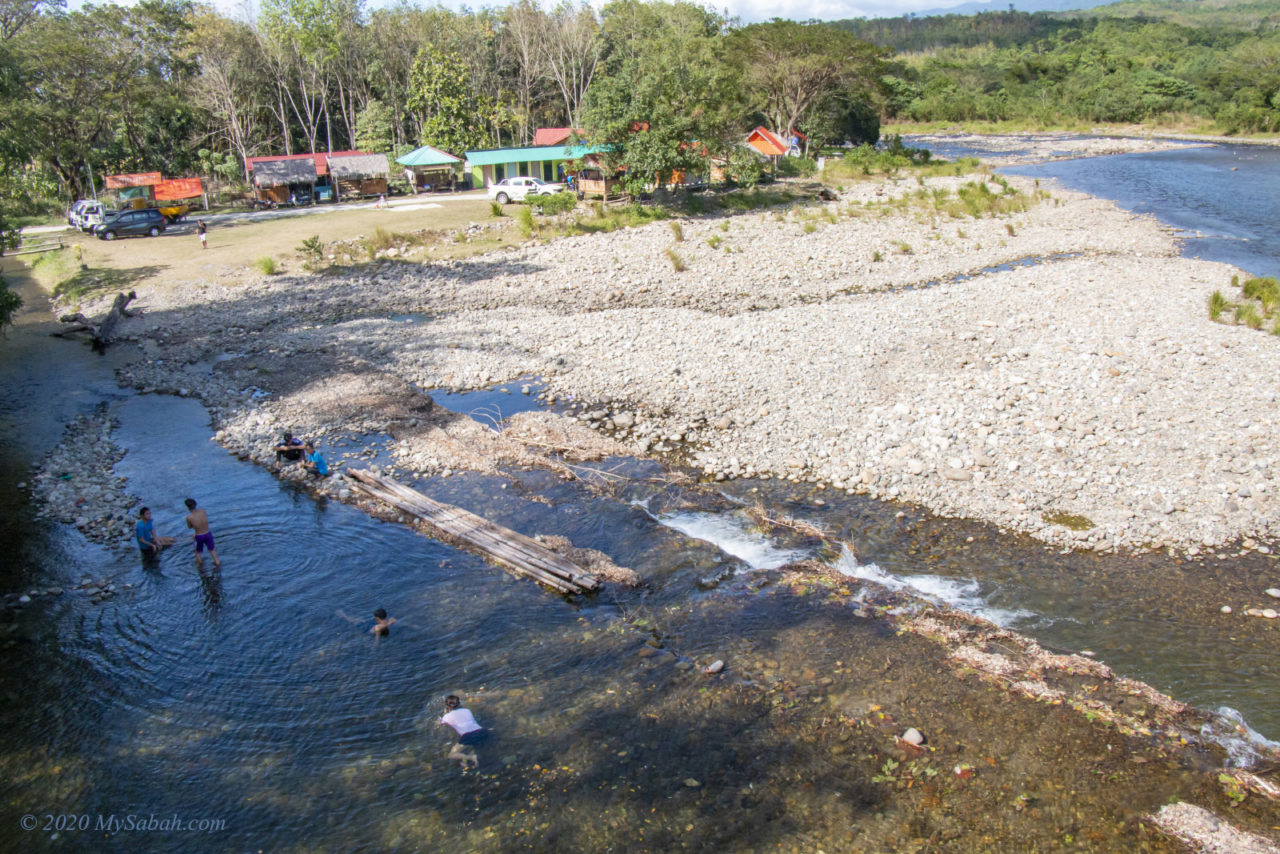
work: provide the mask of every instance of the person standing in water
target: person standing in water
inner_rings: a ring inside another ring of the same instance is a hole
[[[185,521],[188,528],[192,530],[194,534],[195,557],[198,567],[203,565],[202,552],[207,548],[211,556],[215,567],[220,567],[220,560],[217,554],[206,511],[202,509],[197,509],[197,502],[191,498],[187,498],[184,503],[190,512]]]

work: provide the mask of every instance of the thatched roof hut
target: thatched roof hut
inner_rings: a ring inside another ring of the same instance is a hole
[[[381,177],[385,178],[390,172],[388,159],[385,154],[361,154],[333,156],[328,158],[329,173],[336,179],[361,179]]]
[[[316,163],[309,157],[296,157],[256,160],[252,167],[254,185],[258,187],[269,187],[296,184],[314,184],[317,179]]]

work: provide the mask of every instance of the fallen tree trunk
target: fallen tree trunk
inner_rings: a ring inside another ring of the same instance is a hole
[[[447,536],[479,551],[494,561],[563,593],[575,594],[595,590],[599,585],[598,579],[575,564],[530,538],[457,507],[435,501],[393,480],[377,476],[367,471],[349,470],[345,474],[356,486],[376,498],[416,517]]]
[[[128,304],[136,298],[136,291],[131,291],[127,294],[119,293],[107,315],[97,325],[80,313],[64,315],[59,318],[59,322],[76,324],[76,326],[51,333],[56,336],[63,337],[71,334],[87,331],[91,333],[92,342],[95,349],[102,350],[113,340],[115,328],[122,317],[133,317],[138,313],[127,311]]]

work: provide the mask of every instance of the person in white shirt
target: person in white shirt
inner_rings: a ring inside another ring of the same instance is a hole
[[[466,748],[479,744],[487,738],[488,730],[478,724],[471,711],[462,706],[459,696],[450,694],[445,700],[446,713],[438,723],[448,725],[454,729],[459,738],[448,755],[449,759],[458,760],[463,768],[478,766],[478,757],[474,751],[468,751]]]

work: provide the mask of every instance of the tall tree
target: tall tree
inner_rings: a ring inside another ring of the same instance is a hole
[[[585,2],[576,7],[568,0],[564,0],[545,21],[545,28],[541,41],[541,49],[549,77],[554,81],[564,100],[569,126],[579,126],[579,111],[589,89],[599,62],[600,52],[599,25],[594,12]]]
[[[193,47],[199,72],[191,87],[196,103],[207,111],[213,121],[213,135],[227,151],[233,152],[244,167],[245,182],[249,180],[247,159],[264,146],[264,125],[269,115],[268,105],[271,97],[271,85],[268,75],[264,73],[267,63],[261,52],[261,46],[249,24],[223,17],[206,8],[193,17]]]
[[[662,3],[616,0],[603,8],[602,40],[605,51],[601,72],[593,81],[582,115],[589,140],[610,147],[604,158],[609,166],[623,169],[634,191],[652,182],[667,183],[675,172],[706,173],[709,157],[725,154],[738,129],[742,109],[734,76],[723,55],[725,21],[715,13],[688,2]]]
[[[516,103],[514,109],[519,143],[527,145],[531,140],[535,103],[540,82],[547,77],[543,40],[548,29],[545,13],[531,0],[521,0],[504,10],[500,38],[501,51],[510,68]]]
[[[484,148],[491,140],[490,132],[492,116],[495,107],[492,101],[474,89],[466,63],[458,56],[447,53],[429,45],[420,51],[409,79],[408,108],[419,116],[422,129],[421,142],[455,154],[471,149]]]
[[[870,100],[880,87],[888,51],[861,40],[847,31],[818,22],[800,23],[776,19],[768,23],[751,25],[735,32],[730,38],[730,49],[740,71],[745,89],[753,105],[764,117],[769,129],[785,137],[800,126],[808,114],[830,97],[842,93]]]

